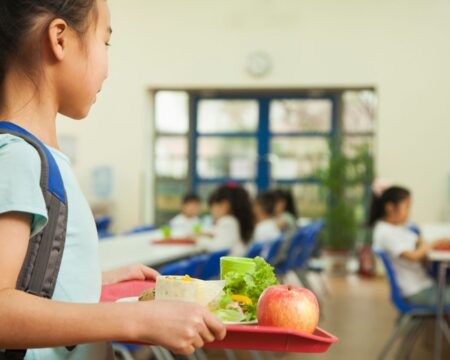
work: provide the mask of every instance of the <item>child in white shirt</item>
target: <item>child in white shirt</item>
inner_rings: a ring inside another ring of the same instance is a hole
[[[186,194],[182,200],[181,213],[172,219],[169,224],[172,230],[177,233],[181,233],[186,236],[191,235],[195,232],[195,228],[200,224],[200,220],[199,216],[201,211],[201,201],[200,197],[195,194]]]
[[[409,216],[411,201],[411,193],[406,189],[401,187],[393,186],[387,189],[378,196],[374,196],[371,211],[370,225],[374,226],[373,235],[373,247],[378,250],[384,251],[390,259],[402,294],[408,302],[415,304],[433,305],[437,303],[437,291],[435,282],[429,277],[424,268],[422,262],[426,260],[427,254],[434,246],[448,243],[449,239],[442,239],[432,243],[426,243],[416,234],[407,228],[406,224]],[[450,305],[450,288],[445,293],[446,303]]]
[[[254,204],[254,211],[256,219],[256,223],[255,232],[253,238],[254,242],[266,242],[275,240],[281,236],[281,231],[278,226],[276,221],[275,214],[275,208],[276,198],[274,192],[264,192],[257,195]]]
[[[214,225],[212,233],[212,239],[207,242],[209,250],[230,249],[230,256],[241,256],[245,255],[247,245],[250,241],[252,237],[254,229],[254,218],[251,205],[250,196],[244,188],[233,183],[221,186],[210,195],[209,202],[212,215],[214,219]]]

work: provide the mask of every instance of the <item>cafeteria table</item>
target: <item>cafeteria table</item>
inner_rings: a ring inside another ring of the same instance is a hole
[[[99,241],[99,259],[102,272],[120,267],[140,263],[150,266],[154,266],[192,256],[201,253],[204,249],[201,245],[189,244],[173,244],[155,244],[152,242],[157,242],[163,238],[162,232],[159,230],[142,233],[119,235]]]
[[[450,344],[450,329],[444,317],[445,299],[446,275],[447,269],[450,265],[450,251],[433,250],[428,255],[428,260],[438,263],[438,301],[436,309],[436,316],[435,339],[434,359],[438,360],[441,359],[442,345],[442,335],[443,333]]]

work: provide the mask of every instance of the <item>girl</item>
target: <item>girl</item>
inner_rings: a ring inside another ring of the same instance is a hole
[[[254,242],[264,242],[271,241],[275,240],[281,236],[281,232],[277,225],[275,217],[275,209],[276,199],[274,193],[269,191],[260,193],[256,198],[254,202],[254,211],[257,223],[255,228],[255,232],[253,238]]]
[[[298,215],[293,196],[291,191],[289,190],[278,189],[273,192],[275,197],[275,215],[277,219],[277,224],[280,230],[288,234],[293,234],[298,230],[297,223]]]
[[[242,186],[231,183],[226,185],[221,186],[210,195],[209,201],[211,212],[215,222],[212,236],[213,240],[208,242],[211,249],[222,249],[227,248],[231,249],[230,255],[235,256],[243,256],[246,251],[246,246],[250,241],[252,237],[254,228],[254,218],[250,198],[246,190]]]
[[[171,302],[116,303],[98,304],[102,282],[102,278],[97,261],[97,235],[91,213],[72,172],[68,158],[58,150],[56,131],[56,115],[60,113],[76,120],[86,117],[108,73],[107,50],[111,34],[109,9],[105,0],[1,0],[0,5],[0,119],[20,126],[34,135],[46,145],[58,164],[66,189],[69,211],[65,249],[52,301],[15,290],[17,280],[27,249],[29,238],[43,229],[49,219],[39,183],[41,170],[40,159],[35,149],[18,137],[0,134],[0,349],[29,349],[25,359],[106,359],[110,350],[105,344],[111,340],[140,341],[158,344],[178,353],[189,354],[206,342],[223,338],[225,334],[224,326],[207,311],[195,304]],[[108,283],[132,279],[154,278],[157,274],[154,270],[138,265],[102,275],[104,283]],[[90,344],[76,346],[72,353],[64,347],[71,344]]]
[[[374,227],[373,234],[374,248],[385,252],[391,260],[395,271],[401,292],[407,301],[416,304],[425,304],[429,305],[436,304],[437,289],[433,280],[427,274],[422,263],[426,258],[428,253],[434,246],[448,243],[447,238],[431,243],[426,243],[415,233],[407,228],[406,224],[408,220],[411,203],[411,195],[409,190],[396,186],[391,186],[377,195],[374,195],[371,208],[370,225]],[[446,290],[446,303],[450,305],[450,289]]]

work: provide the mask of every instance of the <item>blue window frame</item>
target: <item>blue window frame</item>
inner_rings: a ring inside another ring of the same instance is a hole
[[[190,160],[191,172],[190,170],[192,191],[198,192],[200,186],[204,184],[220,184],[232,181],[239,183],[246,183],[250,182],[254,183],[257,191],[262,191],[268,189],[273,185],[289,185],[301,183],[315,184],[319,183],[319,179],[312,177],[298,177],[294,179],[280,179],[273,181],[271,178],[271,166],[270,161],[272,140],[277,138],[288,137],[292,139],[311,138],[322,138],[331,139],[336,136],[338,123],[337,100],[337,95],[309,96],[302,96],[291,94],[277,96],[243,95],[221,95],[209,96],[193,95],[191,108],[192,128]],[[252,178],[227,177],[207,177],[199,175],[198,166],[198,149],[199,141],[205,138],[228,139],[235,139],[250,138],[255,139],[257,150],[257,157],[256,176]],[[327,100],[331,102],[331,106],[330,131],[299,131],[277,132],[271,131],[270,107],[272,102],[277,100]],[[215,132],[203,133],[199,131],[198,112],[199,105],[202,100],[220,100],[224,101],[247,100],[252,100],[257,102],[258,106],[258,121],[256,131],[234,132]]]

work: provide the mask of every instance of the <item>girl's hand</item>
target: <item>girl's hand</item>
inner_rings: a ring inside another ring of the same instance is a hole
[[[102,281],[103,285],[113,284],[124,281],[131,280],[156,280],[156,277],[160,275],[157,271],[149,267],[139,264],[133,265],[117,269],[111,271],[103,272],[102,277]]]
[[[221,340],[226,336],[226,330],[224,324],[208,310],[195,303],[175,301],[150,301],[148,302],[141,302],[137,304],[136,308],[138,312],[134,318],[137,320],[133,332],[136,336],[135,340],[152,343],[168,349],[178,354],[185,355],[191,354],[197,349],[203,347],[205,343]],[[150,335],[150,329],[158,329],[158,331],[152,331],[153,335]]]

